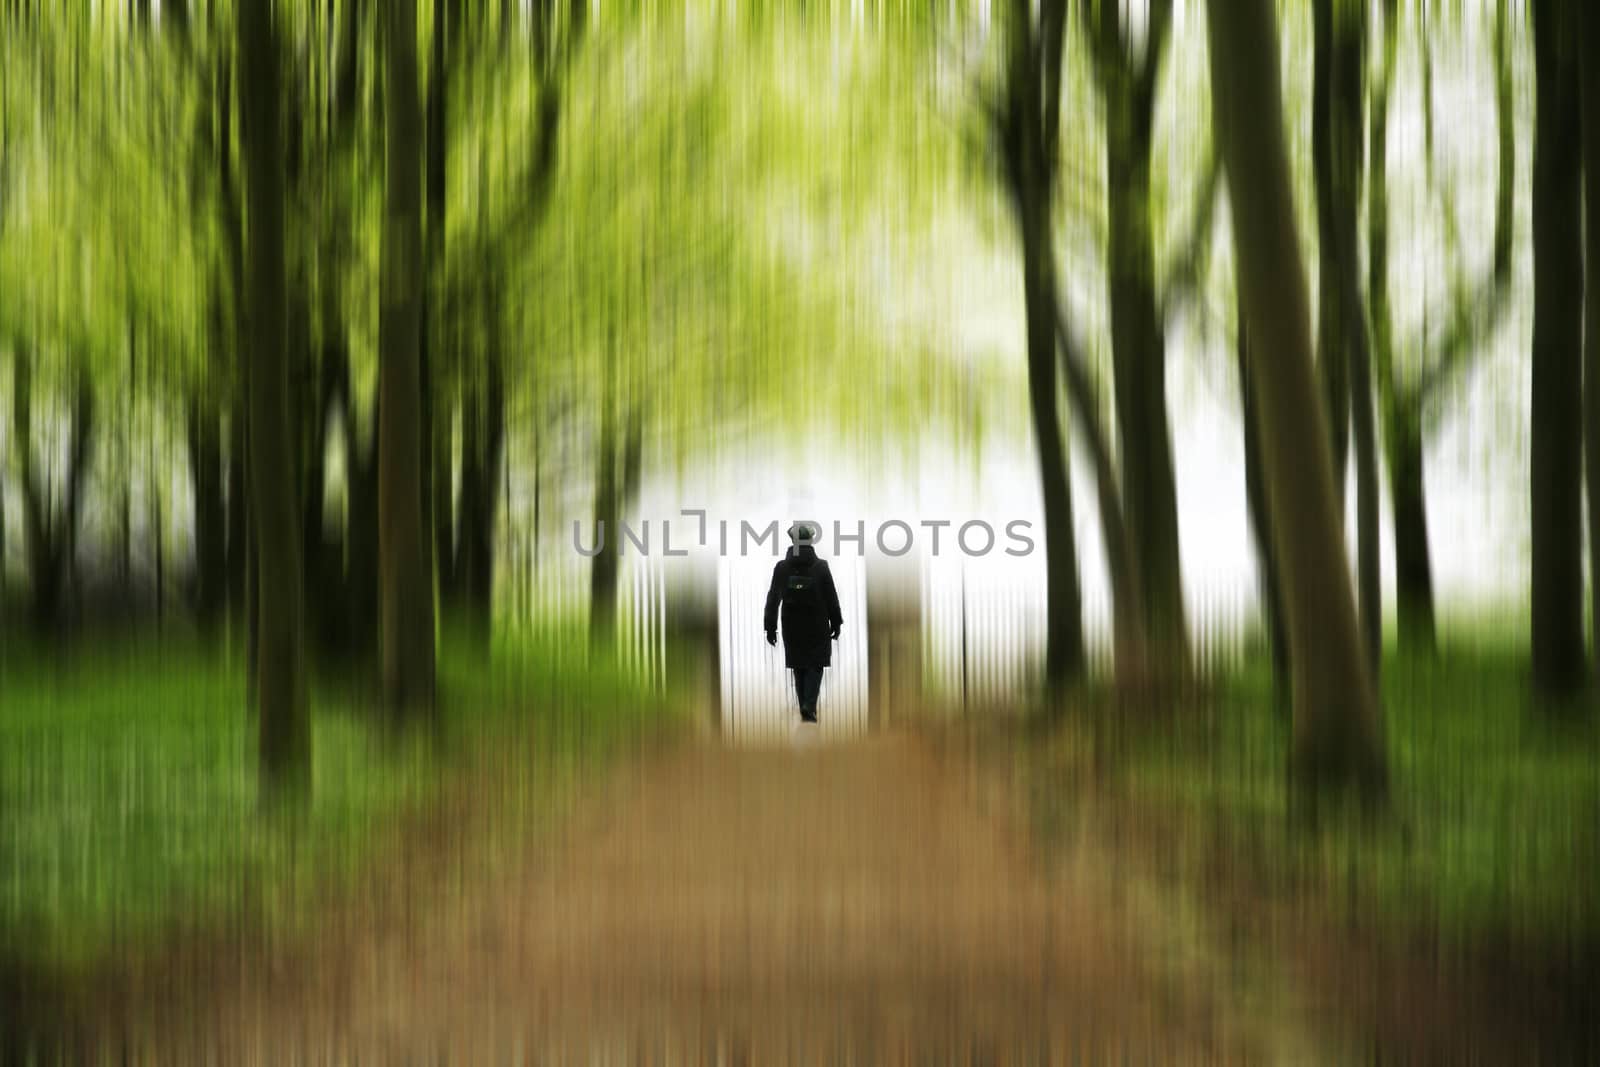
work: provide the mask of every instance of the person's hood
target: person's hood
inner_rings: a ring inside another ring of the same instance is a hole
[[[790,546],[786,558],[808,567],[818,559],[814,546],[809,545]]]

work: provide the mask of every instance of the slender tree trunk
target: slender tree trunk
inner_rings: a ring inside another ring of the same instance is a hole
[[[482,650],[488,647],[493,610],[494,543],[500,495],[499,486],[503,464],[504,438],[504,388],[499,351],[492,347],[485,360],[485,378],[481,398],[472,403],[477,412],[470,437],[464,434],[464,455],[471,449],[471,475],[463,463],[462,528],[458,541],[463,558],[459,568],[469,633]]]
[[[1248,512],[1256,557],[1262,616],[1266,627],[1273,669],[1274,687],[1280,697],[1288,695],[1290,684],[1289,652],[1277,564],[1273,548],[1262,453],[1259,405],[1249,365],[1251,357],[1248,328],[1241,293],[1239,300],[1237,356],[1241,395],[1244,465]],[[1280,707],[1288,708],[1287,701],[1279,700]]]
[[[425,286],[422,296],[425,433],[425,507],[432,557],[442,606],[452,607],[459,595],[459,577],[455,568],[456,548],[453,535],[452,441],[454,406],[465,384],[452,393],[445,388],[451,368],[445,340],[449,328],[437,295],[442,292],[446,249],[448,118],[451,57],[459,12],[457,0],[440,0],[435,4],[426,108],[426,256],[435,285]]]
[[[1381,667],[1382,615],[1376,436],[1373,409],[1372,363],[1360,286],[1357,238],[1363,167],[1366,15],[1362,6],[1317,0],[1318,55],[1326,54],[1325,71],[1317,87],[1323,112],[1317,125],[1322,139],[1315,147],[1320,230],[1319,330],[1323,346],[1319,354],[1323,374],[1324,400],[1331,420],[1348,420],[1353,432],[1356,481],[1357,581],[1360,617],[1373,677]],[[1344,428],[1336,423],[1332,443],[1335,454],[1336,496],[1342,497]]]
[[[221,416],[196,396],[190,400],[186,430],[187,451],[193,495],[195,551],[195,613],[199,630],[206,639],[214,639],[221,623],[226,594],[226,514],[223,494]]]
[[[1585,348],[1584,352],[1585,450],[1589,512],[1589,546],[1591,569],[1591,606],[1596,635],[1593,654],[1600,660],[1600,12],[1592,2],[1583,5],[1582,119],[1585,181],[1584,193],[1586,285],[1585,294]]]
[[[246,579],[248,560],[248,531],[250,527],[247,453],[248,447],[247,402],[243,382],[244,358],[238,358],[240,380],[235,386],[228,426],[229,448],[227,479],[227,597],[234,626],[238,627],[244,620]]]
[[[288,790],[304,793],[310,790],[311,729],[304,660],[300,524],[286,359],[283,185],[278,54],[270,0],[241,0],[237,17],[244,154],[246,163],[249,236],[246,275],[250,458],[257,582],[254,620],[258,633],[255,679],[263,789],[268,796]]]
[[[590,642],[594,647],[609,647],[615,635],[616,602],[619,568],[619,510],[617,476],[617,430],[613,402],[607,397],[602,415],[596,480],[593,534],[599,549],[591,561],[590,604]]]
[[[431,713],[434,700],[434,606],[423,502],[423,450],[419,337],[422,290],[422,127],[416,52],[416,0],[393,0],[387,6],[387,152],[386,207],[382,261],[379,456],[379,547],[381,646],[385,700],[398,714]]]
[[[1058,347],[1074,420],[1088,448],[1096,479],[1097,501],[1113,601],[1114,666],[1119,686],[1138,685],[1148,678],[1149,643],[1137,553],[1123,510],[1115,466],[1112,461],[1109,439],[1100,423],[1096,393],[1076,345],[1068,335],[1064,321],[1059,323]]]
[[[447,612],[455,607],[460,596],[459,561],[461,549],[456,537],[456,488],[453,473],[453,439],[459,394],[438,381],[434,390],[438,402],[434,412],[432,440],[428,443],[432,468],[431,488],[432,494],[431,518],[435,565],[441,610]],[[462,506],[465,506],[467,471],[463,469],[461,483]],[[468,446],[464,430],[463,441],[463,468],[465,468]]]
[[[1258,400],[1267,498],[1291,652],[1294,716],[1291,769],[1298,791],[1311,801],[1326,788],[1352,787],[1369,800],[1383,795],[1387,779],[1381,722],[1357,619],[1335,498],[1331,448],[1312,365],[1307,287],[1301,263],[1283,124],[1277,27],[1274,0],[1236,0],[1209,4],[1211,78],[1218,136],[1233,205],[1240,286],[1252,350],[1273,355],[1247,361]]]
[[[1108,266],[1115,401],[1119,433],[1122,501],[1135,547],[1143,601],[1142,611],[1153,658],[1167,669],[1182,669],[1189,659],[1183,597],[1176,490],[1165,387],[1165,338],[1155,290],[1153,235],[1150,213],[1151,110],[1133,113],[1140,103],[1124,93],[1107,97],[1107,166]],[[1141,106],[1153,110],[1153,96]]]
[[[1010,49],[1005,97],[995,120],[1023,253],[1023,275],[1030,410],[1039,465],[1044,524],[1047,620],[1044,684],[1052,696],[1083,676],[1086,666],[1069,475],[1059,413],[1056,338],[1056,284],[1050,212],[1065,12],[1060,3],[1040,2],[1037,30],[1034,24],[1032,4],[1017,0],[1009,12]]]
[[[1433,649],[1435,627],[1430,549],[1426,512],[1422,431],[1420,426],[1409,420],[1399,420],[1391,427],[1390,473],[1395,533],[1395,568],[1398,628],[1402,647],[1421,650]]]
[[[1580,690],[1586,677],[1581,530],[1583,263],[1580,192],[1581,171],[1579,81],[1576,44],[1577,5],[1558,0],[1533,0],[1537,98],[1533,186],[1534,303],[1530,445],[1532,658],[1535,684],[1548,695],[1563,696]]]

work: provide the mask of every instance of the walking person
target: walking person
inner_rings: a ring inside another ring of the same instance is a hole
[[[814,524],[796,521],[787,532],[792,543],[785,558],[776,564],[765,606],[764,623],[768,644],[777,645],[780,605],[786,664],[794,673],[795,690],[803,723],[817,723],[817,708],[823,674],[831,661],[831,641],[838,639],[843,621],[838,595],[827,562],[817,556],[814,546],[820,532]]]

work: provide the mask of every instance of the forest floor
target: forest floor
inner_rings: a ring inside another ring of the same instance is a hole
[[[1310,1037],[1289,986],[1237,945],[1225,950],[1209,936],[1198,909],[1111,857],[1088,802],[1051,849],[1037,847],[1024,799],[1004,763],[925,735],[892,735],[845,744],[745,751],[689,741],[646,745],[594,785],[556,829],[509,842],[496,830],[500,788],[467,789],[378,874],[360,907],[331,908],[325,929],[308,943],[193,954],[82,1006],[79,1039],[139,1059],[222,1062],[351,1061],[856,1062],[960,1061],[1311,1062],[1328,1059],[1326,1042]]]

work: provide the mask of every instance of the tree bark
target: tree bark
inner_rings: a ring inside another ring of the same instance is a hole
[[[1535,685],[1549,696],[1562,697],[1579,691],[1586,677],[1581,530],[1583,264],[1580,191],[1581,163],[1578,61],[1573,41],[1577,20],[1576,7],[1561,0],[1533,0],[1537,96],[1533,184],[1534,301],[1530,445],[1532,662]]]
[[[424,528],[422,407],[419,340],[423,277],[422,242],[422,128],[416,52],[417,25],[415,0],[393,0],[387,5],[386,204],[381,272],[379,472],[379,548],[381,647],[384,695],[389,706],[397,715],[431,714],[434,702],[434,615],[432,574],[427,570],[429,532]]]
[[[283,152],[281,147],[279,58],[270,0],[242,0],[237,15],[244,153],[246,162],[249,239],[246,269],[250,479],[253,496],[256,593],[254,620],[259,635],[255,679],[263,791],[268,797],[291,791],[302,794],[310,791],[311,728],[305,671],[299,505],[286,363]]]
[[[1298,793],[1311,801],[1328,789],[1350,787],[1370,802],[1383,796],[1387,780],[1381,723],[1357,619],[1335,498],[1331,444],[1313,373],[1307,288],[1300,257],[1283,123],[1274,0],[1236,0],[1209,4],[1211,82],[1218,134],[1233,205],[1240,285],[1252,351],[1272,355],[1247,361],[1258,402],[1274,553],[1279,563],[1293,680],[1294,723],[1290,768]]]

